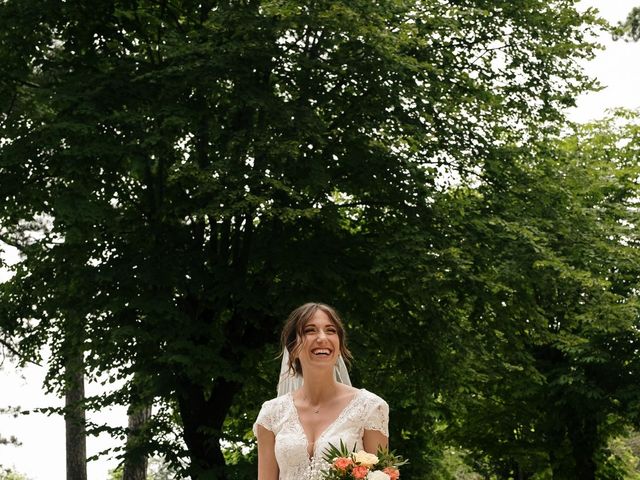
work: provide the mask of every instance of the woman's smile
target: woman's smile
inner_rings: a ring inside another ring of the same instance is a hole
[[[307,360],[331,360],[335,360],[335,352],[339,352],[340,348],[340,341],[336,326],[324,311],[318,309],[305,325],[303,331],[305,348],[302,350],[308,355],[302,355],[301,362],[305,363]]]

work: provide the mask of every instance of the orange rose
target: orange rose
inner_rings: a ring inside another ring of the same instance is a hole
[[[400,473],[398,469],[394,467],[387,467],[383,469],[383,472],[390,476],[390,480],[398,480],[400,476]]]
[[[334,459],[333,464],[338,470],[345,471],[349,466],[353,465],[353,460],[349,458],[341,457],[337,457],[339,458]]]
[[[355,466],[352,471],[352,474],[355,479],[365,479],[369,471],[369,468],[359,465],[360,466]]]

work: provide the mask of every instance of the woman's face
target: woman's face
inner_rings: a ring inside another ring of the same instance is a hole
[[[334,366],[340,353],[340,340],[337,327],[323,310],[317,309],[313,315],[304,326],[302,331],[303,335],[302,347],[299,356],[303,369],[311,367]]]

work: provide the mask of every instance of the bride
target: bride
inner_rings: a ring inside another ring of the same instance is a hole
[[[283,359],[277,397],[264,403],[254,425],[254,432],[258,441],[258,480],[321,480],[323,470],[329,466],[323,459],[323,453],[330,444],[337,446],[342,442],[349,447],[376,454],[379,446],[388,448],[388,404],[378,396],[364,389],[357,389],[351,386],[344,361],[352,357],[347,348],[343,324],[334,309],[322,303],[307,303],[297,308],[290,315],[282,331]]]

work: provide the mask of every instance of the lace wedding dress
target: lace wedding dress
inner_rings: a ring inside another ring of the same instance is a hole
[[[321,480],[323,470],[328,468],[328,464],[323,460],[324,452],[329,445],[339,446],[341,440],[350,450],[355,445],[356,450],[363,449],[363,430],[376,430],[388,437],[388,416],[389,408],[386,402],[378,396],[361,388],[340,414],[322,433],[316,441],[310,457],[308,440],[299,419],[292,395],[288,393],[264,403],[252,430],[257,434],[257,425],[261,425],[275,434],[275,453],[279,468],[279,480]]]

